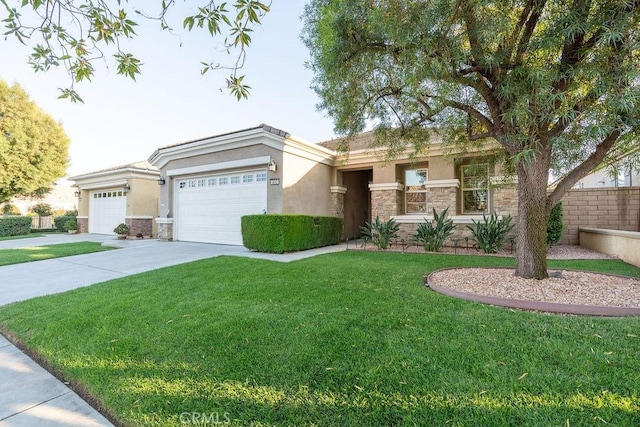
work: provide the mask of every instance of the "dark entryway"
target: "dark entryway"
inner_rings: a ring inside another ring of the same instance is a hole
[[[348,239],[361,236],[360,226],[363,226],[371,220],[371,202],[370,191],[368,186],[372,179],[372,170],[362,170],[358,171],[343,171],[343,186],[347,188],[344,198],[344,233],[343,238]]]

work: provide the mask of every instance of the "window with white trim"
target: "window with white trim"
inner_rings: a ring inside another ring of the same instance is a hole
[[[228,178],[226,177],[220,177],[218,183],[219,181],[219,185],[227,185],[228,183]]]
[[[253,177],[255,177],[251,174],[249,175],[243,175],[242,180],[243,183],[252,183],[253,181]]]
[[[427,195],[426,182],[428,178],[428,168],[421,168],[417,169],[405,169],[405,214],[424,214],[427,210]]]
[[[483,214],[489,212],[489,166],[486,162],[481,164],[461,165],[461,183],[462,205],[462,214]]]
[[[257,173],[256,176],[256,182],[266,182],[267,180],[267,174],[265,173]]]
[[[240,182],[240,176],[239,176],[235,175],[237,176],[232,176],[230,182],[232,184],[239,184]]]
[[[210,186],[215,186],[217,182],[217,179],[215,178],[208,178],[207,181],[207,185]]]

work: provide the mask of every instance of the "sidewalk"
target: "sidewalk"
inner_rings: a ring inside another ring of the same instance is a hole
[[[14,302],[60,292],[142,272],[202,259],[225,255],[289,262],[326,253],[346,250],[345,244],[289,254],[269,254],[252,252],[243,247],[182,242],[168,242],[151,239],[140,240],[134,239],[118,240],[113,236],[91,235],[87,234],[75,235],[54,234],[36,238],[0,241],[0,249],[6,249],[85,241],[94,241],[120,248],[110,251],[0,267],[0,306]],[[66,386],[0,335],[0,427],[42,426],[46,427],[71,426],[113,426],[110,422]]]

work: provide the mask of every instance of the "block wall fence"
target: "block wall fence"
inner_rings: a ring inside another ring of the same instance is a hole
[[[568,191],[563,198],[563,216],[564,228],[560,244],[579,244],[579,227],[586,227],[627,231],[640,231],[640,187],[625,187],[623,188],[600,188],[576,189]]]

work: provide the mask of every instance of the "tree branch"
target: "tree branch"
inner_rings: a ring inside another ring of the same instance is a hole
[[[516,54],[514,61],[517,64],[522,63],[524,55],[527,50],[528,44],[546,5],[546,0],[532,0],[530,13],[528,14],[528,18],[524,24],[524,31],[517,45]]]
[[[597,145],[595,151],[583,162],[575,168],[560,181],[552,192],[547,198],[547,206],[552,206],[559,202],[564,194],[576,184],[579,180],[585,176],[601,163],[609,151],[617,141],[621,134],[620,130],[615,130],[610,133],[601,143]]]

